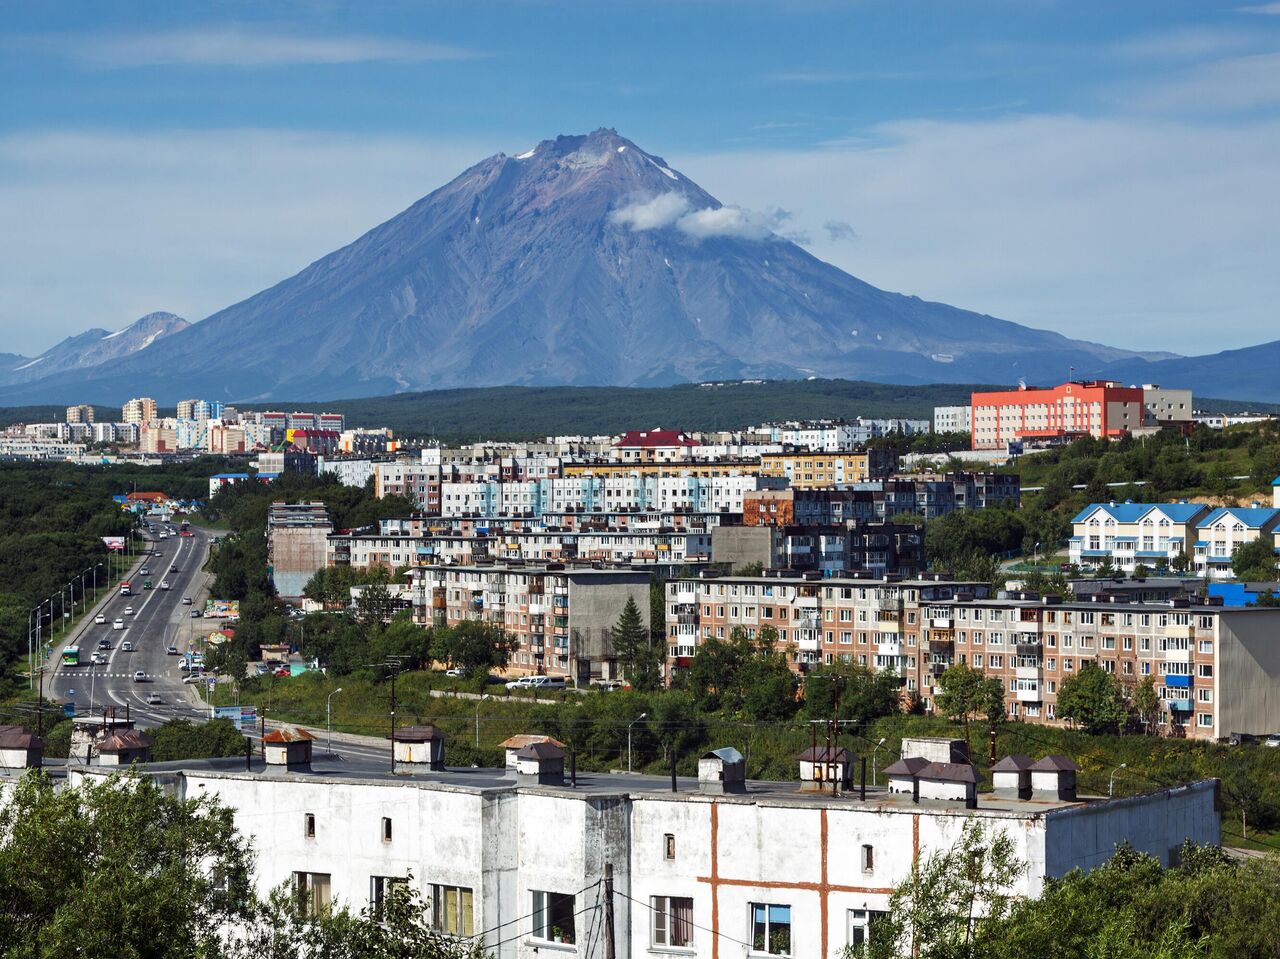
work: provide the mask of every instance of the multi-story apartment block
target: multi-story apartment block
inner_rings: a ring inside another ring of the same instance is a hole
[[[430,566],[413,569],[415,620],[424,625],[451,625],[468,620],[481,620],[497,625],[518,642],[508,670],[515,674],[561,675],[585,684],[593,680],[616,678],[617,668],[610,634],[629,598],[635,601],[647,625],[649,574],[644,571],[566,568],[560,564],[541,566]]]
[[[321,457],[318,464],[318,474],[332,476],[343,485],[362,488],[374,477],[379,461],[367,458],[345,458]]]
[[[150,423],[158,419],[157,405],[154,399],[145,397],[131,399],[124,404],[121,418],[122,422],[143,425]]]
[[[95,415],[93,406],[81,404],[67,407],[65,415],[65,422],[69,424],[93,424]]]
[[[735,568],[758,563],[763,569],[816,572],[823,576],[841,576],[855,570],[878,575],[916,576],[925,569],[923,527],[902,523],[851,520],[843,524],[813,525],[720,525],[711,530],[712,562]]]
[[[256,853],[251,881],[261,897],[286,882],[305,911],[319,912],[335,903],[376,914],[394,889],[409,887],[423,899],[422,923],[442,935],[472,938],[498,959],[544,959],[548,954],[593,959],[683,955],[714,959],[747,956],[830,957],[865,943],[870,925],[889,908],[891,895],[928,857],[951,850],[968,824],[979,822],[1024,864],[1006,892],[1019,898],[1040,896],[1046,881],[1104,864],[1121,841],[1169,866],[1184,840],[1215,846],[1221,839],[1218,784],[1210,779],[1113,799],[1077,793],[1075,764],[1062,757],[1045,757],[993,794],[973,794],[968,767],[919,762],[916,773],[862,791],[849,781],[854,757],[842,747],[821,758],[804,752],[794,760],[805,779],[798,783],[747,779],[743,756],[732,747],[713,750],[698,760],[698,779],[575,772],[567,752],[537,736],[517,750],[508,768],[450,768],[450,745],[438,727],[409,726],[394,734],[395,771],[373,760],[324,756],[306,732],[288,729],[270,736],[261,760],[224,759],[136,766],[182,799],[211,798],[230,808],[236,827]],[[105,778],[113,768],[76,764],[67,770],[70,789]],[[813,769],[835,773],[834,791]],[[934,745],[926,742],[904,754],[910,760]]]
[[[1144,384],[1142,388],[1144,395],[1144,425],[1150,427],[1188,427],[1192,426],[1193,406],[1192,391],[1183,389],[1166,389],[1154,384]]]
[[[1273,551],[1280,548],[1280,508],[1255,505],[1248,508],[1227,507],[1215,509],[1198,521],[1192,559],[1197,573],[1208,578],[1228,579],[1233,577],[1232,553],[1240,546],[1258,539],[1264,539],[1274,544]]]
[[[610,456],[612,461],[629,464],[684,462],[691,458],[691,450],[700,444],[682,431],[655,429],[646,431],[628,431],[612,444]]]
[[[539,516],[547,513],[639,511],[713,513],[742,513],[744,494],[770,482],[752,474],[702,477],[692,475],[660,476],[634,471],[630,475],[570,476],[506,483],[492,480],[441,483],[440,512],[442,516]]]
[[[834,452],[810,452],[795,450],[762,455],[760,461],[760,475],[764,477],[785,478],[793,488],[813,488],[862,483],[889,476],[897,466],[897,455],[891,451],[870,448],[862,450]]]
[[[1181,554],[1193,559],[1189,544],[1196,544],[1198,523],[1212,511],[1208,506],[1183,502],[1166,504],[1120,503],[1092,503],[1073,518],[1073,534],[1069,542],[1069,560],[1078,566],[1099,567],[1108,561],[1117,570],[1131,574],[1138,565],[1153,567],[1170,565]]]
[[[951,433],[968,432],[972,424],[972,407],[967,406],[940,406],[934,408],[933,428],[936,433]]]
[[[759,458],[737,459],[731,458],[711,461],[701,460],[645,463],[638,465],[634,463],[613,462],[597,459],[587,459],[577,462],[563,461],[560,474],[565,477],[628,477],[638,474],[663,478],[676,477],[697,477],[702,478],[747,475],[760,473],[760,462]]]
[[[1280,699],[1269,694],[1280,682],[1280,661],[1273,639],[1280,627],[1280,608],[1224,606],[1219,598],[1137,603],[1102,591],[1070,602],[1026,593],[991,599],[986,585],[923,578],[915,580],[832,579],[781,577],[706,577],[702,578],[673,580],[667,584],[668,673],[687,665],[702,638],[727,636],[737,627],[754,636],[766,625],[778,630],[778,647],[788,652],[797,670],[804,671],[820,663],[845,662],[893,672],[931,710],[940,677],[953,664],[964,663],[1002,680],[1008,717],[1032,722],[1065,723],[1056,713],[1059,685],[1087,663],[1095,663],[1128,689],[1150,676],[1162,704],[1155,719],[1157,727],[1197,738],[1219,739],[1235,732],[1262,732],[1280,727]]]
[[[975,450],[1001,450],[1015,443],[1061,441],[1087,435],[1110,439],[1131,433],[1143,426],[1145,406],[1144,393],[1141,388],[1123,386],[1116,382],[1100,381],[1070,382],[1052,388],[1024,387],[1011,391],[972,393],[971,448]]]
[[[948,474],[901,475],[839,489],[794,487],[780,490],[759,490],[745,493],[743,503],[743,525],[830,525],[851,521],[890,520],[899,514],[918,514],[929,521],[957,510],[987,508],[1006,503],[1016,505],[1020,502],[1020,481],[1016,474],[959,472]]]
[[[326,565],[327,538],[333,529],[325,504],[317,502],[292,504],[276,501],[269,507],[266,532],[267,542],[267,561],[276,593],[282,597],[293,598],[302,596],[305,585],[317,571]]]

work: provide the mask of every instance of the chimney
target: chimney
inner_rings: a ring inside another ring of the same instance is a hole
[[[262,739],[265,763],[269,767],[283,768],[287,770],[309,769],[312,756],[312,744],[315,738],[305,730],[295,727],[282,727],[266,734]]]
[[[699,760],[698,767],[699,791],[704,794],[717,795],[745,792],[745,761],[741,753],[733,747],[725,747],[705,753]]]
[[[1032,798],[1065,801],[1072,802],[1076,800],[1076,774],[1080,767],[1067,757],[1059,755],[1048,755],[1030,766],[1031,776]]]
[[[1001,798],[1025,800],[1031,798],[1032,792],[1031,777],[1032,759],[1024,754],[1013,754],[1001,759],[991,767],[994,794]]]
[[[838,789],[846,790],[852,787],[852,758],[848,750],[842,747],[830,747],[823,745],[815,745],[804,751],[798,758],[800,769],[801,791],[820,791],[831,788],[833,781]]]
[[[445,733],[432,725],[401,727],[395,731],[393,738],[394,759],[398,768],[401,764],[413,767],[425,767],[435,771],[444,771],[444,755]]]

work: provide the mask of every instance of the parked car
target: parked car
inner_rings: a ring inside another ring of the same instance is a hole
[[[126,627],[123,619],[118,618],[113,621],[113,629],[118,630],[122,630]]]
[[[595,687],[604,692],[612,692],[622,690],[625,686],[624,682],[617,680],[602,680],[591,684]]]
[[[562,689],[566,687],[565,678],[557,676],[534,675],[530,676],[524,676],[505,684],[507,689]]]
[[[147,678],[145,671],[139,670],[133,674],[133,682],[138,683],[145,682]]]
[[[193,604],[193,599],[189,596],[187,596],[182,599],[182,604],[189,606]]]
[[[100,624],[98,625],[106,624],[107,620],[105,614],[100,613],[95,616],[95,624]]]
[[[201,618],[202,615],[200,609],[193,609],[190,613],[190,618]]]
[[[182,682],[185,684],[196,684],[204,681],[204,677],[203,673],[193,673],[183,678]]]
[[[163,703],[163,700],[159,693],[153,692],[147,695],[145,700],[148,705],[158,705]]]
[[[131,641],[124,641],[121,643],[120,650],[123,652],[134,652],[134,646]]]
[[[465,677],[469,675],[470,671],[463,667],[455,667],[446,670],[445,675],[449,677]]]
[[[1271,748],[1280,748],[1280,733],[1274,733],[1269,735],[1268,735],[1264,741],[1264,746]]]

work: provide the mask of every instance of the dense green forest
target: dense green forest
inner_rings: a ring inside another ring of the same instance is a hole
[[[12,695],[25,681],[17,674],[25,668],[29,617],[32,610],[76,577],[78,594],[80,573],[108,560],[101,537],[129,533],[133,522],[110,498],[115,494],[139,490],[159,490],[184,499],[206,497],[208,473],[224,467],[221,461],[206,459],[199,463],[153,467],[126,465],[80,466],[66,464],[0,463],[0,699]],[[108,585],[105,569],[99,571],[101,585]],[[56,597],[52,607],[55,617],[61,613]]]

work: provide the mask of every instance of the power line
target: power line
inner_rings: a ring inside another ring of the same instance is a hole
[[[753,945],[712,928],[695,923],[690,919],[687,924],[692,927],[710,933],[736,945],[741,945],[751,950],[756,949]],[[652,912],[658,911],[649,903],[634,898],[625,893],[619,891],[615,888],[618,895]]]
[[[540,913],[548,910],[534,910],[528,913],[506,921],[467,938],[472,939],[481,938],[489,933],[526,919],[530,919]],[[597,880],[574,893],[570,894],[563,894],[551,897],[554,902],[558,903],[568,900],[572,900],[588,890],[601,884],[602,880]],[[586,912],[591,907],[581,911]],[[581,913],[574,913],[575,916]]]

